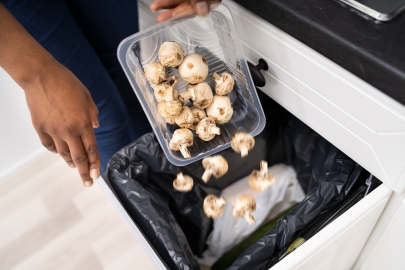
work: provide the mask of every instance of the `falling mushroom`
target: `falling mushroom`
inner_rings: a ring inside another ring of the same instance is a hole
[[[144,70],[145,76],[148,81],[154,84],[158,84],[168,79],[168,75],[163,65],[158,62],[153,62],[149,64],[144,68]]]
[[[252,212],[256,210],[256,203],[254,197],[250,195],[246,194],[239,196],[236,200],[235,205],[233,209],[233,216],[237,218],[245,218],[249,224],[253,224],[256,222],[254,217],[252,216]]]
[[[205,170],[203,174],[202,179],[207,184],[212,174],[215,178],[219,178],[223,176],[228,170],[228,164],[226,160],[223,156],[219,155],[214,155],[216,156],[207,157],[203,159],[202,164]]]
[[[236,132],[233,138],[232,137],[231,145],[232,149],[237,153],[241,153],[242,158],[247,156],[248,155],[248,151],[252,149],[254,147],[255,141],[253,137],[249,134],[244,132]]]
[[[194,53],[186,56],[183,60],[179,67],[179,73],[182,78],[187,82],[191,84],[196,84],[201,82],[205,80],[208,74],[208,66],[207,62],[204,57],[198,54]]]
[[[218,75],[217,73],[213,73],[212,77],[215,82],[215,87],[214,87],[216,94],[221,96],[225,95],[229,93],[233,90],[234,84],[234,79],[229,73],[225,72]]]
[[[159,60],[162,65],[166,67],[176,67],[180,65],[183,60],[184,56],[184,51],[180,44],[177,43],[173,41],[167,41],[162,44],[159,50],[158,55]]]
[[[197,108],[193,106],[189,108],[190,109],[193,115],[194,118],[193,125],[189,128],[194,130],[196,126],[200,121],[206,117],[207,117],[205,110]]]
[[[222,197],[218,197],[212,194],[207,196],[204,200],[203,209],[206,216],[210,218],[217,218],[221,216],[223,214],[224,210],[224,206],[226,202],[226,200]]]
[[[169,78],[167,82],[164,82],[157,85],[156,86],[154,90],[154,95],[156,99],[158,102],[165,101],[172,101],[178,99],[178,92],[174,87],[178,81],[178,78],[175,76],[173,76]]]
[[[190,158],[191,156],[189,151],[186,147],[192,146],[194,142],[192,133],[190,130],[181,128],[183,129],[177,129],[173,134],[173,136],[171,140],[170,139],[169,147],[171,150],[178,151],[180,150],[184,158]]]
[[[182,171],[177,174],[177,178],[173,181],[173,186],[177,191],[184,192],[188,192],[192,190],[193,184],[193,178],[187,175],[183,175]]]
[[[181,99],[186,100],[192,99],[191,100],[194,106],[200,109],[204,109],[206,108],[212,103],[213,99],[213,94],[211,89],[209,85],[205,82],[202,82],[195,85],[189,84],[187,87],[186,91],[181,94],[180,95]]]
[[[217,127],[216,124],[215,120],[211,117],[206,117],[199,122],[196,127],[196,133],[202,140],[207,141],[212,140],[215,136],[216,135],[220,135],[221,133],[220,128]]]
[[[262,160],[260,163],[260,170],[253,170],[249,178],[249,186],[253,189],[257,191],[263,191],[273,184],[275,180],[275,179],[274,175],[268,172],[268,167],[267,162]]]
[[[193,125],[194,119],[194,117],[189,107],[185,106],[184,105],[179,115],[175,117],[175,122],[179,127],[184,128],[189,128]]]
[[[212,103],[206,108],[207,115],[213,117],[218,124],[223,124],[227,122],[231,119],[233,112],[233,110],[229,97],[225,96],[214,96]]]

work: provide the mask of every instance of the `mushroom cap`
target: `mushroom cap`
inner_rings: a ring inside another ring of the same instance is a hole
[[[173,186],[177,191],[184,192],[188,192],[192,190],[193,186],[193,178],[188,175],[183,175],[180,171],[177,175],[176,179],[173,182]]]
[[[164,117],[165,121],[169,124],[174,125],[175,123],[175,117]]]
[[[179,100],[175,100],[171,101],[163,101],[159,102],[157,108],[159,109],[158,110],[163,117],[174,117],[179,115],[182,109],[183,105]]]
[[[169,147],[171,150],[175,150],[176,151],[180,150],[181,145],[190,146],[192,146],[194,142],[192,132],[188,129],[180,128],[182,129],[177,129],[173,134],[171,141],[170,139]]]
[[[207,170],[207,169],[211,170],[212,174],[214,177],[219,178],[223,176],[228,170],[228,164],[225,158],[221,155],[215,155],[213,156],[204,158],[202,161],[203,168]]]
[[[207,117],[205,110],[197,108],[198,107],[191,106],[190,109],[192,113],[194,118],[193,125],[189,127],[194,130],[196,126],[200,121],[206,117]]]
[[[221,216],[223,214],[224,210],[224,206],[226,202],[226,200],[222,197],[218,198],[217,196],[211,194],[207,196],[204,200],[203,209],[206,216],[210,218],[217,218]]]
[[[191,84],[196,84],[201,82],[205,80],[208,74],[208,65],[206,59],[202,56],[198,54],[194,53],[186,56],[183,60],[179,67],[179,73],[182,78],[187,82]]]
[[[158,55],[159,60],[163,66],[168,67],[175,67],[179,66],[182,62],[184,57],[184,51],[181,45],[173,41],[166,41],[161,45],[159,50]]]
[[[237,218],[239,218],[243,217],[248,220],[249,223],[254,223],[255,221],[251,213],[252,212],[256,210],[256,203],[254,197],[248,194],[245,194],[240,196],[236,199],[235,204],[233,210],[233,216]]]
[[[218,124],[223,124],[227,122],[231,119],[233,112],[233,108],[231,103],[229,97],[225,96],[214,96],[213,101],[206,109],[207,115],[213,117]]]
[[[231,144],[232,149],[237,153],[241,153],[242,157],[248,156],[247,155],[248,151],[252,149],[255,145],[255,141],[253,137],[249,134],[245,132],[236,132],[232,139]]]
[[[174,88],[174,84],[176,84],[177,80],[173,83],[172,78],[171,76],[167,82],[165,82],[161,83],[155,86],[155,89],[153,93],[155,97],[158,102],[165,101],[170,101],[175,100],[179,98],[179,92]]]
[[[275,180],[275,176],[269,172],[268,171],[268,166],[266,161],[262,160],[261,159],[260,166],[260,170],[253,170],[251,174],[250,175],[248,182],[249,182],[249,186],[254,190],[259,191],[263,191],[273,184]]]
[[[168,75],[166,72],[165,68],[161,63],[157,62],[153,62],[144,67],[144,71],[146,79],[150,82],[154,84],[158,84],[168,79]]]
[[[200,109],[204,109],[208,107],[212,102],[214,97],[212,91],[212,90],[208,83],[204,82],[202,82],[195,85],[191,84],[188,84],[186,89],[187,89],[185,93],[188,91],[195,91],[195,97],[194,99],[192,98],[193,107],[194,106]]]
[[[233,90],[234,84],[234,79],[229,73],[225,72],[224,72],[219,75],[216,73],[215,72],[212,76],[215,82],[215,90],[216,94],[221,96],[225,95],[229,93]]]
[[[175,117],[175,122],[179,127],[184,128],[189,128],[193,125],[194,119],[194,117],[189,107],[185,106],[184,105],[179,115]]]
[[[216,135],[220,135],[220,130],[217,126],[216,128],[216,123],[214,119],[211,117],[206,117],[199,122],[196,127],[196,133],[202,140],[207,141],[212,140],[215,136]]]

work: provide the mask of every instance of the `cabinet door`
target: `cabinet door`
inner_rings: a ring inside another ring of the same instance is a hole
[[[352,267],[386,204],[392,192],[388,187],[382,185],[375,190],[330,224],[279,263],[272,268],[272,270],[299,269],[305,270],[309,269],[313,270],[318,269],[322,270],[326,269],[335,270],[339,269],[346,270]],[[384,268],[374,268],[378,270]]]

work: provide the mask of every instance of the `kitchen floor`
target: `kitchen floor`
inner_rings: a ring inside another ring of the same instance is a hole
[[[37,172],[31,176],[7,181],[0,184],[0,269],[42,269],[98,269],[156,269],[140,245],[132,235],[103,192],[97,184],[90,188],[84,188],[75,170],[69,168],[60,157],[55,155],[44,169]]]

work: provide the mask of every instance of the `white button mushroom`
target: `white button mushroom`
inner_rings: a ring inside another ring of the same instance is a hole
[[[202,140],[207,141],[212,140],[215,136],[216,135],[220,135],[221,133],[220,128],[217,127],[216,124],[215,120],[211,117],[206,117],[199,122],[196,127],[196,133]]]
[[[190,109],[192,113],[194,118],[193,125],[189,128],[194,130],[197,124],[203,119],[207,116],[205,110],[197,108],[193,106],[189,108]]]
[[[168,79],[168,74],[167,74],[164,66],[158,62],[153,62],[149,64],[144,68],[144,70],[145,76],[148,81],[154,84],[158,84]]]
[[[242,158],[248,155],[248,151],[252,149],[254,147],[255,141],[253,137],[249,134],[244,132],[236,132],[233,138],[232,137],[231,145],[232,149],[237,153],[241,153]]]
[[[252,216],[252,212],[256,210],[256,204],[255,200],[252,195],[245,194],[240,196],[239,196],[236,201],[233,210],[233,216],[237,218],[245,218],[249,224],[253,224],[256,222],[254,217]]]
[[[190,54],[186,56],[180,65],[178,70],[181,77],[187,82],[191,84],[196,84],[201,82],[205,80],[208,74],[208,66],[207,62],[203,56],[193,53],[195,54]]]
[[[275,176],[272,174],[268,172],[268,167],[267,162],[262,160],[260,163],[260,170],[253,170],[251,174],[250,175],[248,182],[249,182],[249,186],[254,190],[262,192],[273,184],[275,180]]]
[[[230,101],[229,97],[225,96],[214,96],[213,101],[210,106],[207,107],[206,110],[208,116],[213,117],[218,124],[223,124],[227,122],[231,119],[233,112],[233,108]]]
[[[180,95],[181,99],[186,100],[192,99],[193,106],[194,106],[200,109],[204,109],[206,108],[212,103],[213,99],[213,94],[211,89],[209,85],[205,82],[202,82],[195,85],[189,84],[187,87],[186,91],[181,94]]]
[[[169,147],[171,150],[178,151],[180,150],[184,158],[190,158],[191,156],[189,151],[186,147],[192,146],[194,142],[193,135],[191,131],[187,129],[176,129],[174,133],[172,139],[170,140]]]
[[[203,209],[206,216],[210,218],[217,218],[221,216],[223,214],[224,210],[224,206],[226,202],[226,200],[222,197],[218,197],[212,194],[207,196],[204,200]]]
[[[161,115],[166,118],[169,117],[174,117],[179,115],[182,109],[183,105],[179,100],[175,100],[171,101],[163,101],[159,102],[157,108]]]
[[[178,78],[175,76],[173,76],[169,78],[167,82],[159,83],[161,84],[156,85],[154,91],[154,95],[155,97],[158,102],[165,101],[172,101],[178,99],[178,92],[174,87],[178,81]]]
[[[192,190],[193,184],[193,178],[187,175],[183,175],[182,171],[177,174],[177,178],[173,181],[173,186],[177,191],[184,192],[188,192]]]
[[[175,67],[179,66],[182,62],[184,57],[184,51],[180,44],[177,43],[173,41],[167,41],[162,44],[159,50],[158,55],[159,60],[163,66],[168,67]]]
[[[223,176],[228,170],[228,164],[226,160],[223,156],[219,155],[214,155],[216,156],[207,157],[202,160],[202,164],[205,170],[203,174],[202,179],[207,184],[212,174],[215,178],[219,178]]]
[[[219,75],[217,73],[213,73],[212,77],[215,82],[215,90],[216,94],[221,96],[225,95],[229,93],[233,90],[234,84],[234,79],[229,73],[225,72]]]
[[[174,125],[175,123],[175,117],[164,117],[165,121],[169,124],[170,124]]]
[[[184,128],[189,128],[193,125],[194,119],[194,117],[189,107],[185,106],[184,105],[179,115],[175,117],[175,122],[179,127]]]

